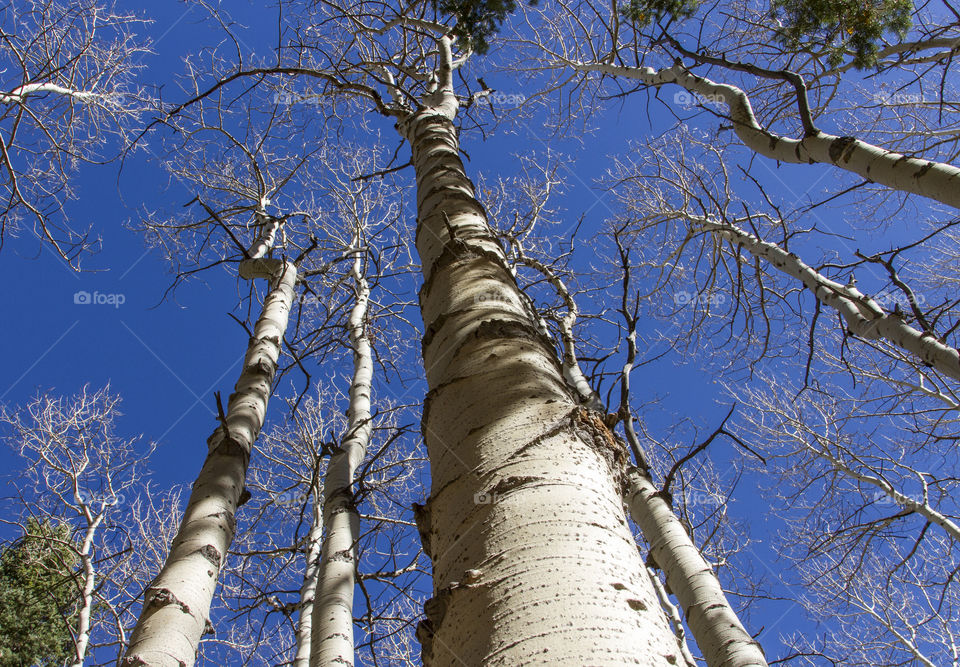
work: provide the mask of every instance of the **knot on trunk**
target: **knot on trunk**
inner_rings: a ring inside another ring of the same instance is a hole
[[[280,278],[287,269],[289,263],[282,259],[266,258],[253,258],[241,261],[239,268],[239,273],[240,277],[246,280],[251,280],[259,278],[271,280]]]

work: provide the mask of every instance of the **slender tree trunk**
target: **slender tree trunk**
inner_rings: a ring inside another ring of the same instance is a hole
[[[709,667],[729,667],[766,666],[767,662],[759,645],[746,631],[728,602],[710,565],[706,562],[673,512],[646,474],[633,467],[629,473],[629,489],[628,500],[632,516],[641,529],[650,546],[651,556],[666,575],[667,584],[679,601],[690,629]]]
[[[669,594],[660,580],[659,575],[653,567],[647,566],[647,572],[662,607],[667,614],[677,640],[680,651],[685,663],[689,667],[696,667],[697,663],[688,645],[683,620],[679,611],[670,599]]]
[[[208,439],[208,455],[194,484],[181,524],[163,568],[144,593],[144,607],[132,635],[123,664],[128,666],[145,665],[168,667],[188,667],[194,664],[201,636],[212,628],[208,616],[221,565],[234,536],[236,509],[241,502],[251,450],[262,427],[293,298],[297,272],[296,266],[283,260],[254,257],[241,263],[240,274],[244,279],[265,278],[272,282],[248,347],[240,377],[230,398],[224,421]]]
[[[424,404],[423,431],[431,464],[432,490],[425,506],[416,506],[416,516],[426,552],[433,561],[434,591],[418,630],[425,665],[672,665],[678,660],[676,641],[666,622],[626,522],[621,495],[626,452],[597,413],[584,409],[566,382],[553,345],[544,337],[523,300],[459,159],[448,39],[440,39],[439,87],[420,110],[403,119],[398,128],[411,144],[417,180],[418,225],[416,241],[425,281],[419,297],[425,328],[423,351],[429,391]]]
[[[322,547],[323,527],[321,489],[317,483],[312,490],[312,524],[308,535],[305,556],[306,563],[303,581],[300,591],[300,600],[298,610],[298,623],[296,633],[296,653],[292,663],[292,667],[308,667],[310,663],[312,632],[312,620],[317,584],[317,580]]]
[[[96,570],[94,560],[94,540],[97,529],[104,519],[103,511],[93,516],[89,511],[89,506],[84,505],[84,510],[87,526],[81,546],[80,557],[84,575],[83,585],[81,593],[81,606],[78,611],[75,635],[75,649],[76,655],[71,667],[82,667],[84,662],[89,644],[91,616],[93,605],[93,594],[96,584]]]
[[[348,424],[339,449],[331,458],[325,479],[323,513],[326,531],[320,561],[316,596],[313,607],[313,636],[311,642],[311,666],[354,665],[353,610],[359,517],[354,501],[354,474],[365,456],[372,429],[370,409],[373,360],[366,328],[366,321],[369,299],[369,288],[362,272],[362,255],[354,259],[353,272],[356,300],[349,317],[348,328],[354,355],[354,372],[349,393]]]

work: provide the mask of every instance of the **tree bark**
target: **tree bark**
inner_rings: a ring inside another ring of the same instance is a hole
[[[296,653],[291,667],[308,667],[310,663],[312,632],[312,618],[317,585],[318,568],[321,555],[323,530],[321,491],[319,484],[315,484],[311,494],[312,502],[312,522],[310,531],[308,535],[305,556],[305,570],[300,592],[300,600],[298,610],[298,623],[296,633]]]
[[[675,665],[678,650],[626,523],[621,495],[626,449],[612,435],[599,414],[583,408],[565,380],[555,349],[541,332],[520,293],[459,158],[448,38],[440,39],[439,86],[418,111],[402,119],[398,128],[411,145],[417,181],[418,227],[416,241],[425,280],[419,297],[425,328],[423,352],[429,392],[425,400],[422,426],[431,465],[432,491],[425,505],[414,508],[424,547],[433,562],[434,591],[417,631],[425,666],[549,664],[589,665]]]
[[[680,603],[685,617],[699,648],[710,667],[738,667],[759,666],[766,667],[767,663],[759,644],[746,631],[728,602],[710,565],[706,562],[667,502],[661,497],[649,478],[638,469],[632,467],[628,474],[629,482],[628,503],[633,517],[650,545],[650,554],[666,576],[667,584]]]
[[[230,398],[224,421],[208,439],[208,455],[195,482],[179,529],[162,570],[144,592],[144,605],[123,661],[126,666],[188,667],[194,664],[201,636],[212,629],[208,616],[221,565],[234,536],[236,511],[242,497],[251,450],[262,427],[294,294],[297,270],[294,264],[281,260],[255,257],[241,262],[240,273],[244,279],[268,278],[271,285],[248,347],[240,377]]]
[[[323,541],[313,615],[310,664],[314,667],[354,664],[353,611],[359,517],[354,501],[354,475],[365,456],[372,429],[370,404],[373,369],[372,353],[366,330],[366,321],[369,299],[369,288],[362,272],[362,259],[359,255],[354,259],[353,272],[356,300],[349,316],[348,328],[354,355],[354,372],[349,392],[348,425],[339,450],[331,457],[324,483],[323,516],[326,536]]]

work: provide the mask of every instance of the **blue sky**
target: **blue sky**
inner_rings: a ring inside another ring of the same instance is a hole
[[[173,298],[162,299],[173,278],[166,260],[145,247],[143,236],[126,226],[144,211],[177,213],[195,194],[170,181],[148,152],[134,153],[118,175],[118,164],[83,168],[74,180],[78,198],[66,207],[77,228],[89,225],[103,241],[102,252],[85,260],[82,274],[71,270],[46,247],[26,235],[8,240],[0,257],[5,327],[0,330],[0,343],[11,353],[0,383],[0,402],[19,405],[41,389],[71,394],[87,382],[96,388],[108,382],[124,400],[119,428],[123,435],[140,434],[160,445],[150,464],[160,487],[192,480],[206,453],[205,440],[215,426],[214,390],[228,395],[239,372],[248,336],[226,313],[244,314],[236,279],[228,269],[214,268],[180,287]],[[610,213],[609,202],[593,186],[606,167],[606,155],[624,151],[624,137],[662,132],[673,120],[655,103],[652,122],[643,95],[636,94],[612,105],[600,130],[580,145],[570,142],[559,146],[577,159],[566,166],[570,192],[563,204],[571,226],[584,213],[588,235]],[[164,1],[153,3],[127,3],[155,20],[149,28],[155,54],[144,57],[143,81],[163,88],[166,101],[179,100],[173,78],[181,71],[181,58],[207,42],[209,29],[199,23],[195,5]],[[678,393],[694,415],[710,419],[726,412],[714,404],[720,393],[693,364],[684,366],[671,358],[644,368],[633,378],[636,389],[654,394]],[[466,169],[475,178],[482,171],[492,178],[500,167],[509,173],[512,152],[543,149],[544,128],[527,125],[513,134],[464,134],[463,147],[471,158]],[[743,518],[763,524],[765,503],[752,483],[740,483],[735,508],[745,508]],[[786,628],[791,605],[771,602],[765,609],[765,631],[774,634]],[[251,25],[264,20],[253,3],[238,3],[230,9]],[[0,465],[13,476],[22,463],[6,449],[0,449]],[[772,567],[768,545],[755,546],[757,570]],[[487,82],[505,94],[515,93],[509,81],[490,75]],[[382,130],[391,142],[391,122],[383,121]],[[722,443],[732,459],[740,455],[729,443]],[[87,294],[94,303],[78,303],[78,294]],[[276,418],[280,403],[273,403],[271,417]],[[824,172],[811,170],[810,181]]]

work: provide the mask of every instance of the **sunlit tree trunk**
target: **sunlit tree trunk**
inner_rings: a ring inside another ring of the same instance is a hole
[[[83,583],[81,593],[81,605],[77,615],[74,643],[76,655],[71,667],[82,667],[89,646],[91,618],[93,607],[93,596],[96,585],[96,568],[94,558],[94,541],[97,529],[104,519],[104,511],[94,514],[88,505],[83,505],[83,512],[87,521],[87,525],[79,553],[83,575]]]
[[[312,618],[317,585],[317,576],[321,552],[323,531],[322,510],[320,496],[321,490],[318,484],[314,484],[312,491],[312,521],[311,528],[308,534],[305,555],[305,570],[300,592],[300,600],[298,610],[298,621],[296,633],[296,653],[292,663],[293,667],[308,667],[310,661],[312,633]]]
[[[211,630],[209,611],[221,566],[234,536],[236,509],[241,502],[251,450],[262,427],[294,294],[297,270],[294,264],[283,260],[262,258],[267,246],[260,243],[240,265],[240,276],[246,279],[266,278],[271,284],[249,343],[240,377],[230,398],[223,422],[208,439],[208,455],[193,486],[181,524],[163,568],[144,593],[144,606],[131,638],[123,665],[193,666],[201,636]],[[263,235],[272,239],[273,226]]]
[[[688,624],[700,650],[709,666],[738,667],[766,666],[767,662],[759,645],[742,626],[736,613],[729,604],[716,576],[670,507],[646,474],[632,467],[629,473],[628,501],[632,515],[650,545],[651,556],[663,571],[670,589],[679,601]]]
[[[558,357],[525,304],[462,166],[453,119],[457,108],[452,92],[449,41],[440,39],[439,85],[419,110],[402,120],[399,129],[411,144],[417,180],[418,227],[416,241],[425,281],[420,296],[424,327],[423,352],[429,391],[425,401],[422,427],[431,464],[432,490],[426,504],[415,511],[425,550],[433,562],[434,590],[418,632],[426,665],[494,665],[543,664],[572,665],[675,664],[678,650],[627,525],[621,497],[626,450],[612,435],[599,414],[583,408],[565,380]]]
[[[311,665],[317,667],[325,665],[354,665],[353,609],[359,517],[354,501],[354,475],[366,453],[372,429],[370,408],[373,361],[366,325],[370,290],[362,272],[363,258],[359,255],[354,260],[353,271],[356,299],[349,318],[348,327],[354,358],[354,372],[349,393],[348,424],[339,449],[331,458],[324,484],[323,518],[325,529],[313,610]]]

